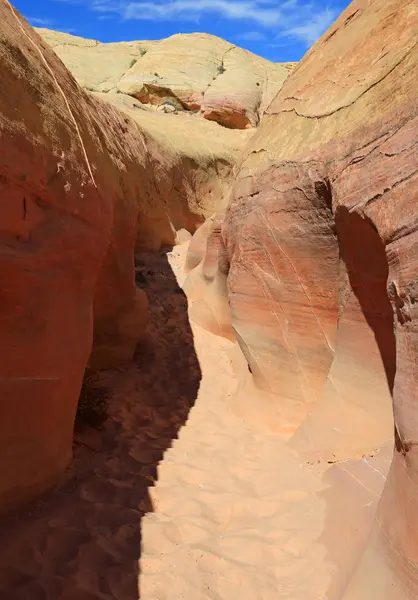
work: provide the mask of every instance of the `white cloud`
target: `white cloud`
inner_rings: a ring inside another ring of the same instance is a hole
[[[328,28],[332,24],[336,17],[336,12],[329,9],[326,9],[317,14],[313,15],[311,19],[287,28],[282,32],[282,35],[296,38],[303,42],[307,46],[311,46]]]
[[[127,20],[194,20],[202,14],[216,14],[230,20],[245,20],[255,23],[264,27],[277,26],[281,18],[281,12],[276,2],[251,0],[182,0],[154,1],[133,1],[93,0],[93,9],[99,12],[113,12],[118,14],[123,18]]]
[[[49,19],[34,17],[26,17],[27,21],[33,26],[38,27],[45,27],[52,26],[53,24],[53,20]]]
[[[249,31],[241,34],[236,37],[239,39],[245,41],[251,41],[260,42],[265,41],[267,40],[267,36],[263,33],[258,31]]]
[[[265,29],[274,29],[278,37],[292,37],[298,39],[308,46],[315,42],[318,37],[324,32],[333,21],[338,12],[326,7],[318,0],[175,0],[91,0],[93,10],[102,13],[112,13],[120,15],[124,20],[139,20],[162,21],[172,20],[187,21],[197,21],[200,16],[214,14],[232,21],[247,21]],[[250,41],[261,41],[266,40],[265,33],[258,31],[250,31],[242,34],[241,38]]]
[[[240,39],[248,41],[272,41],[270,45],[281,46],[283,41],[293,38],[307,47],[313,44],[335,19],[341,8],[341,0],[306,0],[56,0],[54,1],[85,4],[102,17],[115,15],[124,20],[196,22],[201,18],[221,17],[230,21],[251,24],[255,27],[240,35]],[[340,7],[334,10],[332,5]]]

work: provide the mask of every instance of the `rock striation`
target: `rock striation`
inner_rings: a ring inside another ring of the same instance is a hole
[[[133,249],[137,233],[136,222],[143,190],[137,178],[139,165],[136,156],[144,151],[136,126],[107,104],[100,103],[82,91],[57,57],[8,2],[0,2],[0,59],[5,93],[0,94],[1,160],[0,168],[2,190],[0,267],[2,280],[0,329],[1,365],[0,390],[2,413],[0,452],[0,511],[16,506],[54,483],[70,461],[75,411],[85,368],[89,362],[95,366],[115,364],[131,355],[146,322],[146,296],[134,286]]]
[[[333,462],[372,455],[391,438],[395,421],[395,446],[394,457],[367,550],[344,596],[344,600],[415,598],[418,594],[416,542],[418,534],[414,522],[417,480],[415,394],[418,375],[417,333],[418,181],[418,118],[416,96],[418,65],[417,39],[418,11],[413,0],[355,0],[301,61],[269,107],[255,136],[251,139],[235,181],[221,234],[229,262],[227,285],[232,325],[251,371],[252,400],[236,397],[234,409],[252,419],[258,410],[269,408],[264,424],[291,437],[289,444],[309,461]]]

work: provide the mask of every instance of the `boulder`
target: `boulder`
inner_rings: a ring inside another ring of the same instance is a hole
[[[221,234],[222,220],[213,216],[204,223],[196,232],[190,242],[186,256],[185,271],[188,275],[183,287],[188,299],[190,320],[216,335],[235,340],[227,294],[227,280],[229,265],[225,246]]]

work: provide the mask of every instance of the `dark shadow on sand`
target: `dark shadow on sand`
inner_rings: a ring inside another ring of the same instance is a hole
[[[89,379],[83,391],[83,410],[79,416],[75,433],[74,458],[61,486],[21,513],[1,523],[0,573],[0,599],[5,600],[139,600],[139,562],[141,551],[141,518],[152,509],[148,489],[157,478],[157,465],[185,422],[197,396],[201,375],[187,314],[187,301],[170,268],[165,252],[136,255],[137,285],[146,291],[150,304],[150,317],[145,337],[138,345],[134,363],[122,369],[101,372]],[[99,402],[99,418],[87,407],[89,399]],[[107,399],[104,419],[103,400]]]

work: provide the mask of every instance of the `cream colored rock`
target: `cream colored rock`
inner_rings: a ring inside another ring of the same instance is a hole
[[[227,297],[227,277],[229,265],[221,234],[222,220],[211,217],[197,230],[190,243],[186,261],[186,270],[189,274],[183,287],[189,302],[189,313],[191,321],[216,335],[235,340],[235,335],[232,325],[232,319]]]
[[[257,126],[263,112],[280,89],[288,76],[288,69],[283,65],[271,63],[236,46],[232,46],[223,58],[222,71],[209,86],[204,95],[201,110],[206,119],[214,120],[227,127],[243,129]]]
[[[234,176],[234,170],[251,136],[251,131],[229,130],[216,123],[194,118],[190,113],[166,114],[158,111],[142,110],[139,101],[125,94],[109,94],[95,94],[123,111],[140,126],[148,153],[141,158],[145,167],[152,161],[153,176],[150,180],[152,187],[148,194],[158,197],[168,214],[174,230],[184,227],[192,234],[212,213],[225,211],[229,192]],[[145,216],[144,227],[140,227],[138,242],[149,229]]]
[[[145,103],[156,103],[169,92],[178,99],[190,110],[196,110],[200,108],[205,91],[217,77],[222,66],[224,56],[232,45],[220,38],[204,34],[178,34],[160,41],[153,51],[146,54],[140,62],[134,66],[121,80],[118,86],[119,91],[136,97]]]
[[[171,224],[164,235],[164,243],[172,239],[171,232],[185,226],[191,234],[210,215],[216,211],[224,209],[233,176],[233,171],[252,132],[226,130],[217,124],[194,118],[192,114],[182,109],[182,104],[165,91],[155,100],[156,104],[142,102],[133,96],[131,88],[122,88],[130,94],[116,89],[118,82],[127,71],[134,74],[138,71],[139,63],[155,70],[152,60],[167,62],[173,81],[181,82],[185,71],[190,80],[201,80],[209,62],[213,59],[213,49],[224,52],[230,45],[219,38],[202,34],[195,38],[191,36],[174,36],[160,42],[128,42],[106,44],[44,29],[37,30],[68,67],[81,85],[124,112],[139,124],[143,133],[143,146],[148,151],[138,159],[144,169],[153,172],[153,177],[143,180],[149,197],[157,196],[161,200],[158,220],[163,222],[167,213]],[[161,238],[151,239],[156,228],[149,221],[152,211],[139,216],[137,249],[150,246],[158,248],[161,243]],[[189,72],[184,66],[183,61],[195,55],[197,51],[202,58],[198,69],[195,58]],[[155,160],[147,155],[149,150],[156,161],[151,170],[150,164]],[[194,40],[196,46],[193,53],[189,44]],[[134,66],[128,68],[131,61],[136,61]]]
[[[40,28],[39,32],[54,49],[82,86],[92,91],[101,92],[115,91],[134,97],[143,104],[159,106],[163,98],[171,98],[178,103],[181,109],[201,113],[204,118],[215,121],[227,127],[241,129],[256,127],[265,109],[280,89],[293,67],[293,63],[273,63],[227,42],[221,38],[206,34],[178,34],[159,41],[138,41],[106,44]],[[166,113],[175,112],[168,108],[160,110]]]
[[[125,73],[129,71],[136,62],[142,59],[152,46],[159,43],[154,41],[143,41],[104,43],[43,28],[38,28],[37,31],[61,59],[81,86],[92,91],[108,92],[117,88],[118,83]]]

